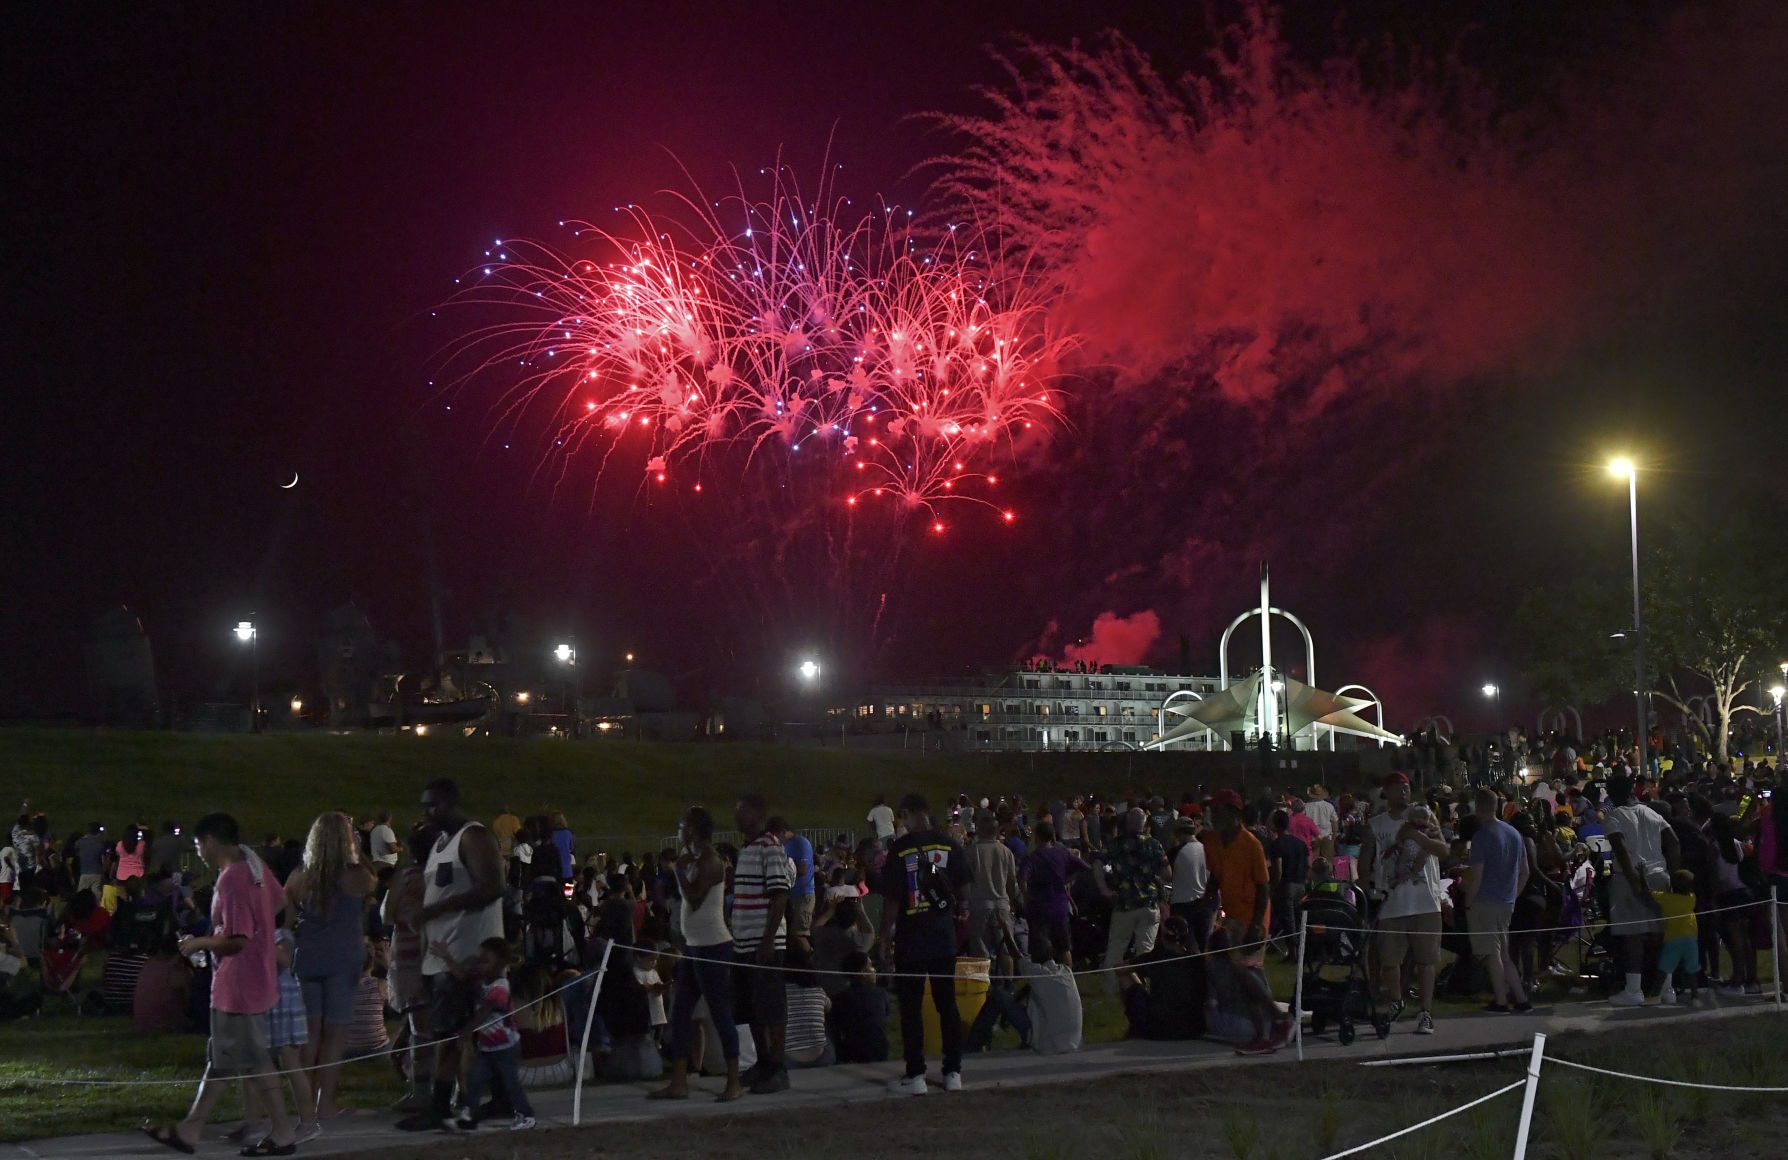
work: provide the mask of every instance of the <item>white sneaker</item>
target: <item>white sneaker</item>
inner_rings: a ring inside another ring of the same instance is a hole
[[[890,1083],[889,1089],[892,1093],[919,1096],[927,1094],[928,1089],[925,1077],[921,1075],[914,1077],[907,1077]]]
[[[943,1073],[943,1087],[946,1092],[957,1092],[962,1090],[963,1084],[961,1073],[957,1071]]]
[[[534,1117],[523,1115],[516,1115],[512,1121],[509,1129],[513,1131],[530,1130],[536,1128],[536,1121]]]
[[[1730,984],[1719,988],[1719,994],[1730,997],[1741,997],[1745,994],[1744,986],[1737,984]]]
[[[1658,999],[1659,1005],[1664,1006],[1677,1005],[1677,994],[1673,988],[1666,986],[1660,993]]]
[[[1432,1035],[1435,1031],[1433,1016],[1429,1011],[1422,1011],[1419,1017],[1415,1033],[1419,1035]]]
[[[1625,1007],[1634,1007],[1643,1005],[1646,1001],[1643,992],[1622,990],[1609,997],[1609,1001],[1612,1006]]]

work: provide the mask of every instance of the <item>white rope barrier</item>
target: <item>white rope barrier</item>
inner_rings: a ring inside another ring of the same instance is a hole
[[[1552,1057],[1545,1062],[1552,1064],[1611,1077],[1655,1084],[1701,1090],[1761,1093],[1788,1093],[1788,1086],[1749,1086],[1712,1084],[1675,1080],[1659,1077],[1641,1075],[1600,1068],[1568,1060]]]
[[[280,1077],[320,1070],[327,1067],[388,1057],[401,1052],[409,1052],[442,1044],[496,1025],[512,1015],[578,986],[592,979],[594,974],[580,974],[577,978],[516,1007],[504,1015],[496,1016],[462,1033],[358,1055],[329,1064],[321,1063],[259,1074]],[[0,1088],[46,1084],[65,1086],[188,1086],[199,1081],[195,1078],[179,1079],[93,1080],[50,1077],[0,1077]]]
[[[1264,938],[1256,941],[1139,962],[1131,961],[1108,967],[1100,966],[1071,971],[1074,978],[1130,971],[1162,964],[1210,957],[1271,946],[1273,940]],[[680,953],[676,956],[692,962],[706,962],[748,969],[798,973],[832,977],[855,978],[855,972],[808,967],[792,968],[784,964],[760,963],[747,959],[728,959],[706,958]],[[1030,976],[987,971],[961,977],[994,981],[1024,981]],[[877,969],[877,980],[904,978],[925,979],[935,977],[929,974],[883,970]],[[654,954],[662,953],[655,948],[616,943],[619,948]]]
[[[1658,916],[1618,922],[1604,919],[1587,920],[1574,926],[1530,927],[1510,931],[1512,935],[1574,932],[1591,929],[1612,929],[1631,926],[1651,926],[1661,924],[1663,920]],[[1764,899],[1704,910],[1695,911],[1697,917],[1753,908],[1770,904],[1769,900]],[[1324,923],[1312,924],[1312,931],[1319,934],[1327,932],[1362,934],[1374,934],[1375,929],[1367,927],[1347,927]],[[1466,930],[1457,930],[1453,933],[1466,934]]]
[[[1476,1099],[1385,1136],[1325,1157],[1321,1160],[1340,1160],[1344,1157],[1351,1156],[1389,1142],[1440,1122],[1490,1101],[1523,1086],[1528,1081],[1522,1078]]]

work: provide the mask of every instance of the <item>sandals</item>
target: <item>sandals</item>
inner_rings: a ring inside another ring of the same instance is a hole
[[[295,1154],[297,1150],[296,1144],[276,1145],[272,1140],[270,1136],[261,1140],[252,1146],[241,1149],[239,1155],[247,1157],[255,1157],[290,1156]]]
[[[195,1147],[180,1138],[176,1129],[172,1127],[163,1130],[152,1125],[149,1121],[144,1121],[141,1130],[146,1136],[158,1144],[184,1154],[190,1155],[195,1153]]]

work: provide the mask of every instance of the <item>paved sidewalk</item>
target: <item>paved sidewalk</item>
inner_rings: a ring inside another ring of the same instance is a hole
[[[1440,1020],[1433,1036],[1414,1036],[1414,1015],[1407,1015],[1383,1042],[1367,1026],[1353,1045],[1343,1048],[1329,1035],[1305,1040],[1307,1060],[1348,1061],[1480,1051],[1526,1045],[1535,1033],[1594,1032],[1773,1012],[1774,1005],[1758,998],[1728,999],[1705,995],[1697,1007],[1614,1008],[1604,1003],[1569,1004],[1524,1016],[1483,1014]],[[740,1114],[803,1107],[828,1107],[893,1098],[886,1085],[901,1073],[898,1061],[875,1065],[846,1065],[792,1072],[792,1091],[772,1097],[750,1097],[729,1105],[713,1102],[721,1081],[694,1078],[689,1101],[653,1102],[642,1097],[654,1084],[591,1085],[584,1089],[583,1124]],[[1070,1056],[1040,1056],[1029,1052],[1005,1051],[971,1055],[964,1066],[965,1081],[972,1091],[1082,1081],[1127,1073],[1172,1072],[1227,1066],[1273,1066],[1296,1062],[1297,1052],[1289,1047],[1269,1056],[1239,1057],[1231,1047],[1209,1042],[1171,1043],[1129,1041],[1094,1045]],[[314,1156],[440,1144],[440,1135],[413,1136],[393,1130],[394,1115],[367,1112],[327,1124],[324,1136],[299,1148],[299,1155]],[[67,1136],[0,1147],[0,1159],[174,1156],[138,1133]],[[564,1087],[531,1093],[542,1129],[570,1128],[572,1089]],[[197,1150],[200,1156],[235,1156],[237,1148],[220,1140],[224,1125],[211,1132]]]

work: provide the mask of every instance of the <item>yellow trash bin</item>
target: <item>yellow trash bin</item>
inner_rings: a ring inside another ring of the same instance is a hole
[[[958,957],[956,963],[955,997],[965,1036],[985,1003],[990,981],[991,962],[988,958],[972,957]],[[942,1044],[940,1018],[931,993],[931,984],[927,982],[922,1010],[924,1031],[924,1051],[929,1056],[937,1056],[942,1054]]]

